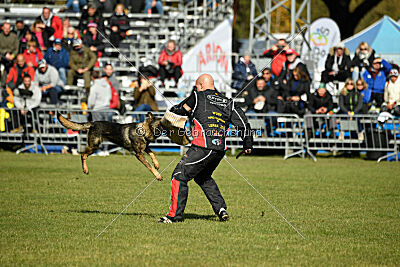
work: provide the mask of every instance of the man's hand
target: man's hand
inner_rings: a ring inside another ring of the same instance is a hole
[[[282,96],[277,96],[278,101],[279,100],[283,100],[282,101],[284,100]]]
[[[331,71],[327,74],[330,75],[335,75],[335,72],[333,71]]]
[[[20,112],[22,116],[25,116],[26,112],[25,110],[21,109]]]
[[[391,110],[393,109],[393,104],[388,103],[387,106],[388,109]]]
[[[250,80],[254,78],[254,76],[253,75],[249,75],[247,78],[247,80]]]
[[[166,60],[165,59],[162,63],[162,65],[166,66],[167,64],[168,66],[168,61]]]
[[[80,74],[82,74],[84,71],[84,69],[80,68],[76,71]]]
[[[246,154],[251,154],[252,150],[253,149],[245,149],[241,151],[236,157],[237,160],[241,155]]]
[[[291,101],[299,101],[300,99],[300,97],[298,96],[292,96],[291,99]]]
[[[94,46],[90,46],[90,50],[94,52],[98,51],[96,50],[98,49]]]

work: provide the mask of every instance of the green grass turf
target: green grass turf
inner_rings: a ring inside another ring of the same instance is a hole
[[[226,162],[222,161],[214,176],[228,205],[231,220],[224,223],[218,221],[200,188],[191,180],[185,222],[169,225],[157,224],[156,220],[168,211],[170,192],[170,176],[180,157],[164,172],[164,182],[154,182],[96,241],[96,235],[154,178],[133,156],[90,157],[88,161],[90,175],[86,176],[81,172],[80,157],[68,155],[52,155],[48,156],[28,154],[17,155],[3,151],[0,155],[0,231],[0,265],[108,265],[112,264],[141,265],[294,265],[400,265],[400,163],[379,163],[357,159],[320,159],[315,163],[308,159],[293,158],[283,162],[282,157],[243,157],[239,160],[228,158],[306,237],[305,241],[291,228],[283,220]],[[175,157],[158,155],[162,170]]]

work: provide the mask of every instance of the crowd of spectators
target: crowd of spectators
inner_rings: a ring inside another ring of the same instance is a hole
[[[17,93],[16,89],[24,84],[24,77],[29,76],[33,88],[38,88],[41,93],[40,101],[53,105],[60,105],[60,95],[64,93],[64,86],[69,85],[78,85],[86,88],[86,100],[89,108],[104,109],[109,95],[114,99],[118,94],[120,85],[114,74],[113,65],[107,64],[101,69],[97,60],[104,56],[114,57],[118,56],[118,52],[105,53],[105,45],[104,36],[108,38],[113,46],[119,47],[121,41],[131,34],[132,30],[129,24],[128,13],[155,13],[164,14],[162,2],[157,0],[97,0],[93,1],[79,0],[68,0],[65,6],[58,12],[80,12],[79,24],[76,28],[72,26],[68,17],[62,19],[52,12],[50,8],[44,7],[40,16],[36,17],[32,25],[26,25],[23,19],[18,19],[14,26],[5,21],[0,28],[0,49],[2,70],[1,77],[1,106],[12,107]],[[153,65],[155,69],[150,77],[159,77],[162,82],[171,78],[177,83],[182,74],[182,54],[177,43],[170,39],[160,53],[158,68]],[[155,98],[155,90],[144,77],[139,78],[138,85],[134,90],[136,111],[158,110]],[[107,91],[111,92],[102,98],[103,103],[92,102],[96,93]],[[103,13],[112,13],[108,19],[103,18]],[[119,108],[120,105],[110,104],[107,108]],[[78,84],[78,79],[83,79],[83,85]],[[100,74],[92,73],[99,68]]]
[[[280,39],[272,47],[264,52],[264,56],[273,58],[271,68],[266,68],[258,75],[250,56],[246,53],[234,66],[232,87],[245,98],[244,107],[248,112],[269,113],[289,113],[301,116],[305,114],[327,114],[336,112],[349,115],[370,113],[371,109],[391,112],[393,115],[400,116],[400,84],[398,66],[389,64],[386,60],[375,56],[375,51],[365,42],[360,43],[352,59],[349,50],[345,47],[344,43],[340,43],[331,48],[325,63],[325,69],[321,74],[321,81],[312,81],[311,77],[306,65],[301,61],[300,56],[294,49],[290,47],[284,39]],[[327,89],[344,83],[344,85],[335,96],[338,101],[334,101],[334,98]],[[319,85],[317,91],[312,89],[313,82]]]

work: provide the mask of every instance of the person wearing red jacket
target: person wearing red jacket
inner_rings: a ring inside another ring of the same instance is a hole
[[[33,81],[35,74],[35,70],[31,67],[26,64],[24,55],[22,54],[18,54],[16,58],[16,63],[10,70],[6,79],[6,95],[5,97],[7,101],[13,103],[14,101],[14,97],[13,90],[22,84],[24,75],[29,75]]]
[[[271,69],[272,72],[275,77],[278,77],[282,70],[283,66],[286,61],[286,55],[285,50],[290,48],[289,47],[285,39],[279,39],[277,43],[273,45],[271,49],[266,50],[263,52],[263,56],[272,58]]]
[[[169,40],[166,48],[161,51],[160,56],[158,62],[160,68],[159,72],[161,81],[164,85],[165,78],[173,77],[177,85],[178,81],[182,74],[181,72],[182,58],[182,54],[179,48],[174,40]]]
[[[37,18],[37,19],[42,21],[47,27],[50,27],[54,29],[54,35],[53,33],[54,39],[52,40],[58,39],[62,39],[63,37],[63,27],[61,19],[57,16],[54,15],[48,7],[44,7],[42,11],[42,15],[38,17]]]
[[[35,69],[37,69],[38,65],[38,63],[43,57],[43,55],[41,51],[36,46],[36,42],[34,41],[28,41],[27,46],[26,50],[25,48],[23,55],[24,53],[25,60],[27,65],[34,68]]]

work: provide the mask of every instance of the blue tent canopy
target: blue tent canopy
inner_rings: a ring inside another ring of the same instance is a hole
[[[362,31],[347,39],[343,40],[346,46],[350,51],[353,55],[361,42],[365,41],[375,50],[378,55],[391,55],[397,58],[400,54],[400,25],[395,21],[391,18],[385,15],[382,19],[373,24]]]

